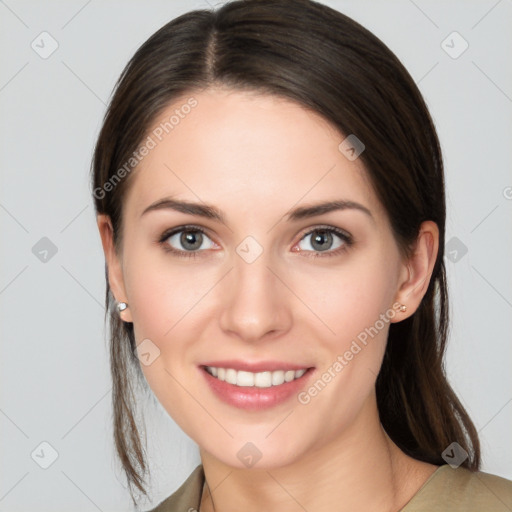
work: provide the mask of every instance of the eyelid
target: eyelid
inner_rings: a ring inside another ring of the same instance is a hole
[[[214,241],[209,234],[207,229],[201,226],[197,225],[189,224],[178,226],[164,231],[159,240],[160,242],[164,242],[166,240],[171,236],[177,233],[184,231],[197,231],[205,235]]]
[[[347,238],[348,239],[352,239],[350,233],[343,229],[330,225],[324,224],[326,225],[316,225],[312,227],[307,229],[302,235],[300,239],[301,240],[306,236],[316,231],[320,231],[322,230],[334,232],[334,233]]]

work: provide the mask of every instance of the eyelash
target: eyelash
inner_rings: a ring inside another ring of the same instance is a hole
[[[348,250],[354,243],[353,238],[346,232],[338,228],[331,226],[321,226],[315,227],[304,234],[300,240],[317,231],[323,231],[337,235],[343,242],[342,246],[334,250],[329,250],[324,252],[320,251],[296,251],[299,252],[306,252],[305,256],[313,258],[336,256]],[[207,233],[203,229],[198,226],[190,225],[185,225],[167,231],[162,234],[158,242],[166,252],[171,253],[176,257],[187,258],[196,258],[201,251],[183,251],[172,248],[166,241],[172,236],[178,233],[187,231],[198,232],[208,237]]]

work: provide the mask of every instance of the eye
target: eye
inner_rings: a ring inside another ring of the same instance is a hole
[[[216,245],[206,234],[202,229],[192,226],[182,226],[182,227],[174,229],[163,234],[160,241],[166,251],[172,252],[179,256],[190,257],[195,257],[197,252],[201,250],[210,249],[216,247]]]
[[[313,252],[312,257],[336,255],[345,250],[352,245],[353,241],[351,236],[347,233],[335,227],[317,227],[304,235],[298,245],[300,251]]]

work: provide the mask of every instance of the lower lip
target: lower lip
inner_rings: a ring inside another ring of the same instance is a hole
[[[264,410],[278,405],[287,401],[301,390],[313,372],[314,368],[309,368],[301,377],[290,382],[286,382],[280,385],[264,388],[254,387],[243,387],[234,385],[216,378],[209,374],[203,366],[198,368],[204,376],[211,390],[224,402],[240,409],[256,411]]]

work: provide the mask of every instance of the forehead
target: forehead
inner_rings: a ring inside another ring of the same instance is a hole
[[[197,93],[186,95],[173,102],[155,119],[145,140],[151,148],[133,172],[132,181],[125,201],[134,215],[140,214],[148,204],[165,196],[174,196],[195,201],[200,200],[231,207],[234,211],[260,209],[264,205],[281,213],[298,203],[323,199],[349,199],[371,205],[373,210],[380,208],[360,159],[349,161],[339,149],[339,145],[346,137],[321,116],[288,99],[260,93],[219,89],[211,89]]]

